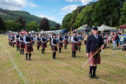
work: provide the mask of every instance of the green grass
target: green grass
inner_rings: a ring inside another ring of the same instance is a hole
[[[71,53],[71,45],[69,45],[67,50],[62,50],[63,53],[60,54],[57,52],[56,60],[52,60],[52,52],[49,45],[48,46],[46,50],[46,54],[44,55],[41,54],[41,51],[37,51],[36,46],[34,46],[34,51],[32,54],[32,61],[26,61],[25,59],[25,55],[20,55],[19,52],[16,51],[16,48],[13,48],[8,45],[8,41],[7,36],[0,36],[0,43],[3,45],[0,45],[0,84],[25,84],[23,80],[20,76],[13,65],[9,57],[10,56],[12,57],[16,65],[28,82],[28,84],[93,84],[125,84],[126,82],[126,51],[121,52],[119,51],[114,51],[111,49],[105,49],[104,52],[101,53],[101,63],[102,64],[98,65],[97,75],[99,76],[99,79],[89,79],[88,72],[89,74],[89,67],[88,63],[82,70],[81,68],[82,64],[86,62],[88,58],[87,57],[85,51],[85,46],[82,46],[82,48],[81,53],[77,52],[77,58],[72,58]],[[112,55],[112,52],[115,52],[115,55]],[[7,39],[2,39],[5,38]],[[6,49],[7,51],[4,50]],[[3,47],[4,45],[4,49]]]

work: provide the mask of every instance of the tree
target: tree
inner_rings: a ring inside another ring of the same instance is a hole
[[[122,8],[121,7],[121,12],[120,25],[121,25],[126,23],[126,2],[124,2]]]
[[[71,18],[72,20],[72,13],[68,13],[70,14],[67,14],[64,18],[62,22],[62,26],[63,30],[64,28],[70,30],[70,29],[72,25]]]
[[[16,23],[12,20],[6,20],[5,23],[5,29],[8,31],[18,31],[18,27],[20,26],[20,23]]]
[[[76,23],[75,21],[74,26],[78,26],[78,27],[83,25],[86,24],[92,25],[92,19],[91,18],[93,10],[91,6],[87,6],[84,8],[83,9],[77,16]]]
[[[49,22],[47,18],[43,18],[41,21],[40,25],[40,29],[45,31],[50,30],[50,27]]]
[[[20,30],[25,28],[26,21],[24,20],[26,19],[21,18],[23,17],[18,17],[16,21],[16,23],[18,23],[22,24],[18,27],[21,28],[17,30]]]
[[[117,25],[119,20],[119,16],[120,4],[117,0],[102,0],[98,1],[94,9],[93,16],[92,15],[93,25],[95,25],[96,26],[104,24],[106,25],[113,26]]]
[[[4,22],[0,16],[0,31],[5,31],[4,24]]]
[[[60,26],[60,24],[56,24],[55,27],[56,29],[60,29],[61,24]]]
[[[33,31],[38,31],[39,25],[37,22],[33,21],[32,21],[26,24],[26,30],[28,31],[35,30]]]

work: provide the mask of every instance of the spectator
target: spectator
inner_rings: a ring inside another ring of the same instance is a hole
[[[119,49],[119,41],[120,43],[119,32],[116,36],[116,39],[117,49]]]
[[[124,41],[124,35],[122,34],[120,35],[119,36],[120,40],[120,44],[121,50],[121,52],[123,47]]]
[[[117,35],[115,31],[114,34],[112,37],[113,49],[114,50],[116,50],[116,37]]]

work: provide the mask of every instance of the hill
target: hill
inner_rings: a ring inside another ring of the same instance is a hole
[[[14,20],[15,21],[19,16],[20,18],[20,16],[26,20],[26,22],[35,21],[40,24],[40,22],[42,18],[38,17],[34,15],[31,15],[30,13],[23,11],[14,11],[2,9],[0,7],[0,17],[2,17],[4,21],[5,20]],[[56,25],[57,23],[53,21],[49,20],[49,23],[51,27]]]

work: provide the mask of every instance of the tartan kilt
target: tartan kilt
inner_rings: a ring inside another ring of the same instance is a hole
[[[80,43],[79,41],[78,46],[81,46],[81,42]]]
[[[19,42],[19,46],[21,50],[23,48],[24,50],[25,46],[24,42]]]
[[[25,51],[28,52],[32,52],[33,50],[32,44],[31,43],[29,44],[25,44]]]
[[[63,47],[63,43],[59,43],[59,48],[62,48]]]
[[[52,45],[52,51],[57,51],[57,49],[58,51],[57,46]]]
[[[72,51],[74,51],[78,50],[78,44],[77,43],[73,43],[72,41]]]
[[[39,46],[41,45],[41,42],[36,42],[36,45]]]
[[[89,60],[89,64],[100,64],[101,63],[101,60],[100,60],[100,53],[97,55],[97,58],[95,58],[93,57],[91,58],[91,56],[96,52],[92,52],[91,50],[90,55],[88,58],[90,58],[88,59]],[[90,59],[90,60],[89,59]]]
[[[46,47],[46,43],[42,43],[42,48],[45,48]]]
[[[19,46],[19,40],[16,40],[16,46]]]
[[[68,44],[68,40],[64,40],[64,45],[67,45]]]

